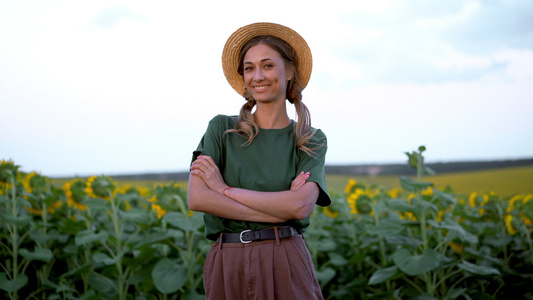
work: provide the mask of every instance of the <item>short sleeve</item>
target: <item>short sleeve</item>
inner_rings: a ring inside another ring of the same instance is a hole
[[[211,119],[209,123],[206,131],[202,137],[199,143],[197,149],[193,153],[191,164],[200,155],[206,155],[211,157],[220,169],[222,164],[223,150],[224,150],[223,143],[223,136],[226,129],[224,117],[226,117],[222,115],[218,115]]]
[[[324,133],[318,129],[308,146],[312,149],[314,149],[313,155],[310,155],[300,150],[299,152],[298,173],[302,171],[306,172],[310,172],[310,178],[307,180],[318,184],[320,191],[316,204],[320,206],[330,206],[331,201],[327,187],[324,167],[327,149],[327,139]]]

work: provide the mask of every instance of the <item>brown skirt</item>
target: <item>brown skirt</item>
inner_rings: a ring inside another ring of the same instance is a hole
[[[212,245],[205,262],[203,275],[206,294],[206,299],[323,299],[319,285],[317,281],[312,259],[303,239],[299,234],[291,238],[259,241],[246,244],[238,243],[221,243],[217,242]]]

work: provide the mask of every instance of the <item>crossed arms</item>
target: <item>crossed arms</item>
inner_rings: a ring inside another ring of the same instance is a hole
[[[217,166],[210,156],[201,155],[192,163],[188,189],[188,205],[191,210],[199,211],[225,218],[247,221],[275,223],[281,223],[293,219],[304,219],[311,213],[319,194],[318,185],[314,182],[307,182],[310,173],[301,172],[292,182],[290,190],[275,192],[262,192],[232,187],[231,188],[225,183]]]

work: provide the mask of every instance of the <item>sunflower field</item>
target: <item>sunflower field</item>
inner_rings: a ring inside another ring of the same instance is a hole
[[[326,299],[533,299],[533,194],[516,194],[505,198],[494,193],[455,194],[450,187],[440,191],[430,182],[424,181],[425,175],[433,173],[423,164],[422,146],[416,151],[407,153],[410,165],[417,170],[417,178],[399,177],[401,189],[388,190],[353,180],[348,181],[344,191],[331,191],[332,205],[326,208],[316,207],[312,214],[311,225],[304,235],[315,264],[318,279]],[[50,183],[50,178],[34,173],[25,173],[12,161],[1,160],[0,168],[0,299],[203,299],[202,266],[211,243],[204,238],[202,214],[190,211],[187,206],[186,189],[175,183],[148,188],[131,186],[119,186],[107,175],[74,179],[59,187]]]

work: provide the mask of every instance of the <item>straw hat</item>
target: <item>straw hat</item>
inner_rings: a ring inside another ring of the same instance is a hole
[[[239,54],[244,45],[251,39],[260,35],[271,35],[280,38],[289,44],[295,50],[298,61],[298,66],[297,70],[301,88],[305,88],[310,78],[312,67],[312,57],[310,49],[305,40],[295,31],[285,26],[273,23],[260,22],[262,23],[254,23],[240,28],[229,37],[224,47],[222,55],[222,63],[224,74],[230,85],[242,96],[245,91],[245,87],[243,77],[238,73],[239,59]]]

